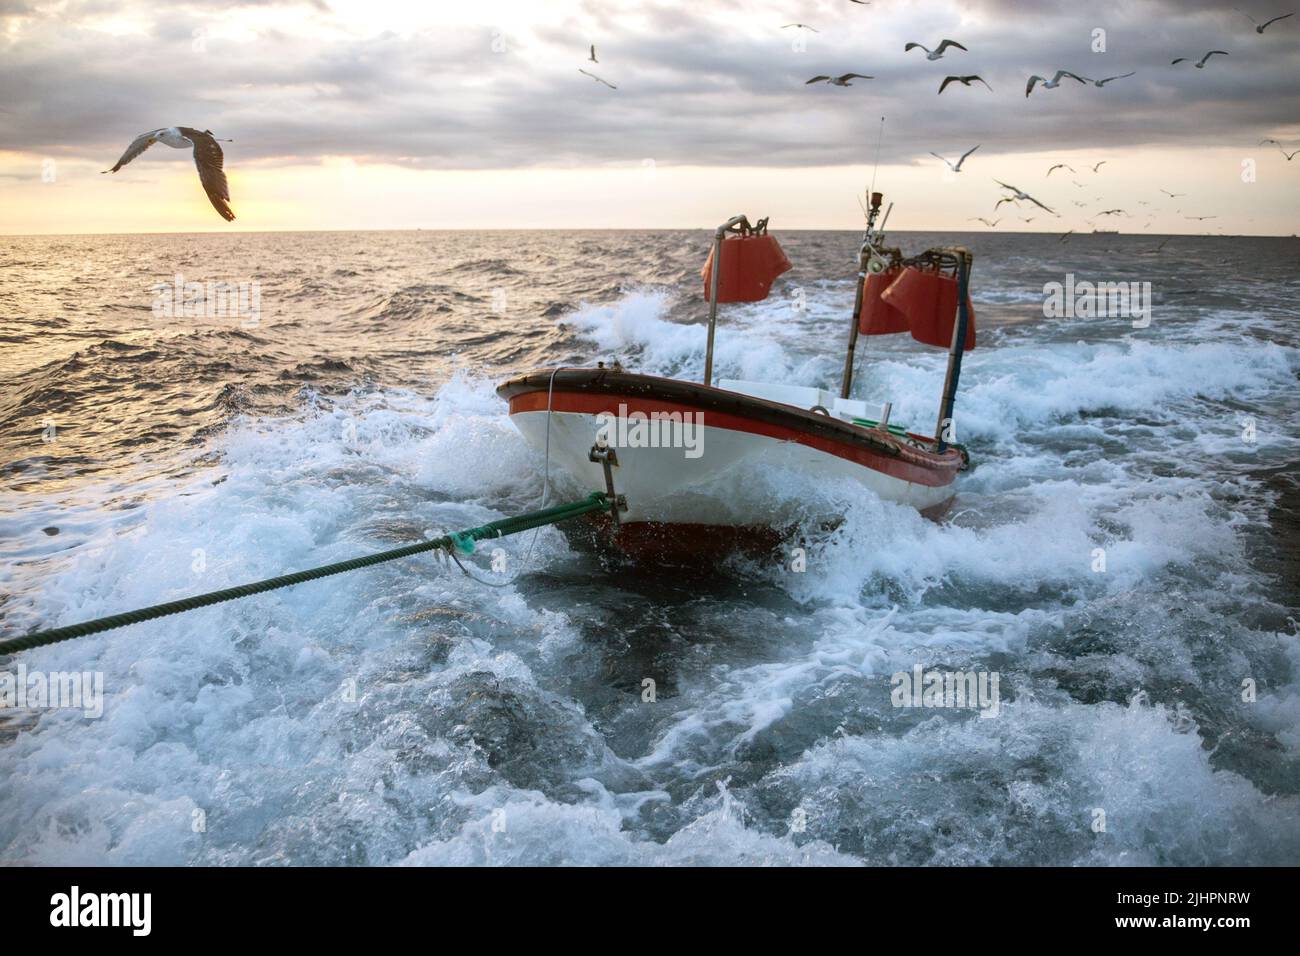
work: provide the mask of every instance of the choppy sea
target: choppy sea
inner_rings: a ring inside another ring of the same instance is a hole
[[[0,659],[0,674],[90,672],[103,677],[102,716],[74,709],[0,708],[0,862],[7,864],[1298,864],[1300,847],[1300,240],[1215,237],[894,234],[909,251],[956,240],[972,247],[979,347],[966,358],[955,419],[975,463],[943,521],[799,474],[767,476],[775,494],[818,499],[846,517],[836,530],[810,532],[806,570],[743,558],[706,570],[627,568],[544,529],[525,573],[507,588],[488,588],[422,557]],[[62,625],[378,550],[536,507],[543,463],[511,426],[493,385],[523,368],[618,359],[628,369],[698,379],[703,365],[702,232],[411,232],[0,238],[0,636]],[[853,232],[781,233],[794,266],[766,302],[725,309],[718,329],[718,376],[836,387],[852,298]],[[893,421],[932,430],[946,355],[893,336],[863,343],[855,396],[894,403]],[[1145,329],[1126,317],[1044,317],[1044,283],[1083,280],[1150,282],[1154,309]],[[999,674],[1000,711],[892,706],[892,676],[915,668]],[[159,303],[180,282],[230,284],[237,304],[199,315]],[[522,561],[530,534],[500,545]]]

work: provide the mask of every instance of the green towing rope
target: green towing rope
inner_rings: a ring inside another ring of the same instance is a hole
[[[605,492],[594,492],[583,501],[556,506],[495,521],[479,527],[387,551],[141,609],[82,623],[0,640],[0,654],[30,649],[257,594],[440,549],[454,556],[455,550],[472,554],[475,542],[510,535],[611,508]]]

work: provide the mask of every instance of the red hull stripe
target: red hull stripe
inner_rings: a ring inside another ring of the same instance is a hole
[[[928,466],[900,459],[868,448],[809,434],[795,429],[720,412],[701,410],[688,405],[634,396],[585,393],[570,393],[555,391],[550,405],[553,411],[594,415],[603,412],[618,415],[620,403],[625,405],[629,413],[698,413],[705,426],[759,435],[786,442],[795,442],[850,461],[897,479],[931,487],[941,487],[952,483],[959,469],[959,461]],[[517,394],[509,399],[509,414],[547,410],[548,392],[542,390]]]

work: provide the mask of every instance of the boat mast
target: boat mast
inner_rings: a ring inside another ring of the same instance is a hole
[[[870,207],[867,214],[867,226],[859,249],[858,268],[854,307],[851,319],[840,397],[848,399],[851,387],[854,369],[856,343],[859,335],[859,317],[862,309],[865,283],[868,274],[881,273],[887,264],[877,253],[875,246],[883,237],[884,226],[892,209],[892,202],[886,210],[879,235],[875,233],[875,224],[883,198],[883,193],[873,192],[870,196]]]
[[[731,218],[715,230],[710,281],[709,310],[705,364],[703,382],[704,386],[711,386],[715,335],[718,303],[719,276],[722,253],[722,243],[727,232],[744,223],[748,229],[748,218],[742,214]]]

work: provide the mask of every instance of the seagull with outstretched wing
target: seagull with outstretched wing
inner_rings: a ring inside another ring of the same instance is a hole
[[[617,90],[617,86],[608,82],[596,75],[585,70],[579,67],[578,72],[589,77],[613,90]]]
[[[1285,147],[1279,141],[1269,138],[1260,141],[1260,145],[1272,144],[1277,146],[1289,163],[1296,155],[1300,154],[1300,150],[1295,151],[1288,154]]]
[[[948,75],[942,82],[938,92],[939,94],[943,93],[947,86],[954,82],[958,82],[967,87],[971,86],[973,82],[977,81],[983,84],[992,92],[991,86],[979,75],[958,76]]]
[[[940,159],[955,173],[959,173],[966,158],[979,148],[979,143],[960,156],[955,164],[931,150],[930,155]]]
[[[1003,188],[1009,190],[1015,194],[1013,198],[1016,200],[1022,200],[1031,202],[1048,212],[1054,215],[1058,215],[1056,212],[1022,190],[1009,184],[1004,183],[995,179],[994,181]],[[1011,197],[1002,201],[1010,201]]]
[[[1038,75],[1032,75],[1027,83],[1025,95],[1028,98],[1036,83],[1041,83],[1044,88],[1049,89],[1058,88],[1063,77],[1069,77],[1081,83],[1087,82],[1083,77],[1066,70],[1057,70],[1054,76],[1050,80]]]
[[[941,59],[945,51],[950,47],[954,47],[968,53],[968,49],[956,41],[949,39],[943,39],[935,50],[931,51],[922,44],[914,42],[908,42],[905,46],[905,52],[910,52],[912,49],[919,48],[926,52],[926,56],[927,60],[933,61]]]
[[[1108,83],[1116,80],[1133,76],[1136,71],[1130,71],[1132,72],[1096,80],[1091,80],[1096,87],[1103,88]]]
[[[1266,28],[1273,23],[1287,18],[1294,15],[1293,13],[1288,13],[1274,17],[1261,24],[1248,14],[1241,10],[1234,7],[1236,9],[1250,20],[1255,26],[1255,31],[1259,34],[1263,34]]]
[[[818,75],[806,81],[805,85],[822,82],[835,86],[848,87],[852,85],[851,80],[856,79],[874,79],[873,76],[851,73],[847,73],[837,77],[833,77],[825,75]]]
[[[227,180],[224,171],[224,155],[219,143],[232,140],[216,140],[210,130],[199,130],[187,127],[170,127],[156,129],[139,135],[128,147],[113,167],[103,173],[115,173],[140,155],[157,141],[176,149],[191,149],[203,188],[213,206],[226,221],[232,221],[236,218],[231,207]]]
[[[1202,70],[1210,57],[1217,54],[1226,55],[1230,55],[1227,51],[1217,50],[1211,50],[1204,55],[1199,62],[1195,62],[1195,67]],[[1181,62],[1189,61],[1191,57],[1180,57],[1171,61],[1171,65],[1176,65]]]

